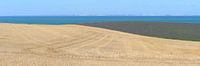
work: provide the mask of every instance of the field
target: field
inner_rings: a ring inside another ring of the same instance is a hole
[[[185,40],[196,41],[200,41],[200,24],[181,23],[174,23],[158,22],[106,22],[102,23],[102,22],[100,23],[84,23],[80,25],[82,25],[98,27],[109,29],[120,31],[136,34],[144,35],[148,36],[164,38],[171,39]]]
[[[190,41],[176,40],[151,37],[140,35],[128,33],[112,30],[100,28],[81,25],[72,25],[74,24],[66,25],[38,25],[16,24],[0,24],[0,66],[200,66],[200,42],[196,41]]]

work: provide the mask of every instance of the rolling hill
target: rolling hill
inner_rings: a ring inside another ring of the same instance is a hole
[[[200,66],[200,42],[194,41],[187,41],[179,40],[167,39],[152,37],[145,36],[136,34],[128,33],[112,30],[101,28],[79,25],[72,24],[66,25],[38,25],[16,24],[0,24],[0,66]]]

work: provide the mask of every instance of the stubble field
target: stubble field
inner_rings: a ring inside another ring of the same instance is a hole
[[[0,66],[200,66],[200,42],[190,41],[185,41],[150,37],[134,34],[105,29],[80,25],[37,25],[15,24],[0,24]]]

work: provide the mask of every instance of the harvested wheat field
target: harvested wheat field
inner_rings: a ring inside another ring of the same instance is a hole
[[[86,26],[78,25],[36,25],[14,24],[0,24],[0,66],[200,66],[200,42],[186,41],[167,39],[157,38],[144,36],[122,32],[111,30]]]

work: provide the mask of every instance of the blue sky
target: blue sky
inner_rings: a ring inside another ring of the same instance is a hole
[[[80,15],[84,16],[91,15],[96,15],[100,16],[107,15],[129,15],[136,16],[145,15],[150,16],[169,15],[200,15],[200,0],[0,0],[0,16],[59,16]]]

